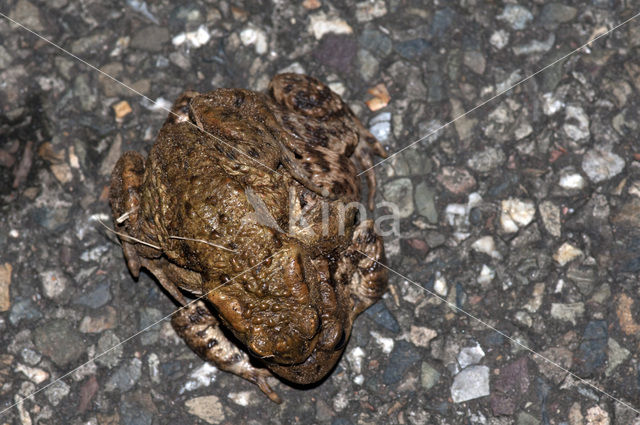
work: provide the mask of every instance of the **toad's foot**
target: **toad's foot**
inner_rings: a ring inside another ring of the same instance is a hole
[[[220,327],[218,321],[211,313],[207,306],[199,300],[188,305],[174,314],[171,321],[174,329],[200,357],[212,363],[220,369],[237,375],[255,384],[274,402],[281,403],[282,401],[278,395],[267,383],[267,378],[273,376],[269,370],[264,368],[257,368],[251,365],[249,356],[225,336]]]

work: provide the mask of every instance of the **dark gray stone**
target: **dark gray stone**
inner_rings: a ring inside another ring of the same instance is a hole
[[[365,312],[367,316],[371,318],[375,323],[381,326],[395,334],[400,333],[400,327],[397,321],[390,311],[387,308],[384,302],[380,301],[367,309]]]
[[[60,319],[54,319],[45,322],[43,325],[37,327],[34,333],[34,342],[38,350],[43,354],[51,359],[57,366],[64,367],[79,359],[85,352],[85,345],[79,334],[71,325],[68,321]]]
[[[388,385],[394,384],[400,381],[407,370],[422,358],[417,348],[412,344],[406,341],[401,340],[396,342],[383,375],[383,382]]]

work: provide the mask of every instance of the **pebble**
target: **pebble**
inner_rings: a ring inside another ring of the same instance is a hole
[[[467,161],[467,165],[473,170],[478,172],[485,173],[489,172],[502,165],[507,157],[501,149],[490,146],[475,154]]]
[[[565,172],[563,171],[560,175],[559,182],[559,186],[564,189],[571,190],[579,190],[585,188],[585,181],[581,174],[575,172],[569,171]]]
[[[607,343],[608,333],[606,320],[593,320],[588,323],[583,336],[583,340],[574,356],[574,362],[581,376],[590,376],[598,369],[606,364],[607,360]]]
[[[469,366],[477,364],[484,358],[485,354],[480,344],[476,342],[476,345],[469,347],[463,347],[458,354],[457,359],[461,369],[464,369]]]
[[[221,424],[225,419],[225,415],[222,404],[217,396],[210,395],[208,396],[197,397],[186,401],[185,405],[187,409],[192,415],[196,416],[209,424]]]
[[[232,392],[228,394],[228,398],[238,405],[245,407],[249,405],[252,402],[254,394],[250,391],[244,391],[240,392]]]
[[[455,377],[451,389],[451,396],[455,404],[490,395],[489,384],[489,368],[486,366],[477,366],[471,366],[461,371]]]
[[[117,314],[114,308],[109,305],[104,308],[86,316],[81,321],[79,327],[80,332],[85,333],[99,333],[114,327],[117,319]]]
[[[494,47],[499,50],[503,49],[509,42],[509,33],[506,31],[501,29],[493,32],[489,40]]]
[[[435,224],[438,222],[438,214],[435,203],[436,192],[432,185],[424,181],[422,181],[415,187],[414,196],[415,205],[418,213],[419,214],[427,219],[430,223]]]
[[[536,54],[545,53],[550,50],[553,46],[555,42],[555,33],[550,33],[545,41],[533,40],[529,42],[529,43],[513,47],[514,54],[519,56],[524,55],[531,55]]]
[[[533,18],[532,13],[526,8],[522,6],[510,4],[507,4],[504,9],[502,13],[496,17],[496,19],[505,21],[510,25],[512,29],[517,30],[523,30]]]
[[[436,385],[440,378],[441,374],[435,368],[425,361],[423,361],[421,367],[421,384],[423,388],[427,391]]]
[[[559,320],[566,321],[571,323],[575,326],[579,318],[583,316],[585,309],[584,303],[580,302],[570,303],[565,304],[559,303],[552,303],[550,313],[552,317]]]
[[[534,218],[536,209],[533,201],[510,198],[501,202],[501,212],[500,221],[502,229],[505,233],[515,233],[522,227],[527,226]]]
[[[565,105],[563,101],[553,93],[549,92],[542,95],[542,109],[544,114],[548,116],[554,115],[554,114],[563,109]]]
[[[423,357],[413,344],[403,340],[398,341],[396,341],[395,346],[389,358],[389,361],[383,373],[382,380],[385,384],[390,385],[397,383],[402,379],[406,371],[410,368]]]
[[[59,380],[44,390],[45,395],[52,406],[57,406],[70,392],[70,386],[63,381]]]
[[[202,365],[192,371],[189,375],[189,379],[178,392],[182,394],[187,391],[193,391],[199,388],[209,386],[215,381],[218,370],[215,366],[205,361]]]
[[[428,347],[431,340],[438,336],[437,331],[426,327],[411,325],[409,338],[412,343],[416,346],[421,347]]]
[[[363,31],[359,38],[359,42],[362,47],[379,57],[384,57],[390,54],[393,49],[393,44],[391,40],[387,35],[376,29],[367,28]]]
[[[379,301],[372,306],[365,310],[365,314],[377,324],[381,326],[395,334],[399,333],[401,329],[397,321],[391,312],[387,308],[384,302]]]
[[[138,402],[128,397],[123,397],[120,402],[119,409],[120,418],[117,419],[124,425],[152,425],[153,421],[153,417],[151,412]]]
[[[433,50],[432,46],[430,42],[423,38],[416,38],[414,39],[407,40],[395,44],[394,48],[399,55],[406,59],[411,61],[420,59],[429,55]]]
[[[545,284],[541,282],[534,284],[534,288],[532,293],[532,297],[524,306],[525,309],[532,313],[536,313],[542,304],[544,298],[544,294]]]
[[[358,22],[368,22],[372,20],[386,15],[387,11],[386,5],[384,0],[368,0],[356,3],[355,15]]]
[[[356,374],[360,374],[362,371],[362,367],[363,361],[366,355],[365,351],[360,347],[358,346],[348,352],[346,356],[347,361],[352,371]]]
[[[566,242],[561,245],[553,256],[553,258],[561,267],[576,259],[582,256],[583,252],[578,248],[568,242]]]
[[[58,367],[64,367],[78,360],[85,352],[84,344],[77,331],[71,326],[69,321],[60,319],[52,319],[37,327],[34,332],[34,342],[38,350],[43,354],[49,357]]]
[[[472,243],[471,247],[474,251],[486,254],[493,258],[498,259],[503,258],[499,251],[497,251],[494,240],[492,236],[485,236],[478,239]]]
[[[42,313],[40,312],[38,307],[30,298],[24,299],[16,298],[11,306],[9,316],[9,320],[12,325],[16,326],[20,321],[25,320],[29,321],[34,320],[40,319],[42,317]]]
[[[15,372],[20,372],[27,376],[32,382],[36,384],[40,384],[48,379],[49,379],[49,373],[42,369],[34,367],[31,367],[18,363],[15,368]]]
[[[484,56],[481,52],[475,51],[465,51],[463,58],[463,64],[477,74],[481,75],[484,73],[486,65],[486,60]]]
[[[587,409],[586,421],[586,425],[610,425],[610,420],[608,412],[604,410],[599,406],[595,406]]]
[[[529,371],[528,366],[527,357],[522,357],[502,367],[494,381],[493,387],[494,391],[491,395],[490,404],[494,415],[513,415],[521,397],[525,395],[530,385]]]
[[[544,5],[538,18],[541,24],[550,29],[555,28],[558,24],[568,22],[574,19],[577,13],[577,9],[573,7],[559,3],[548,3]]]
[[[476,181],[469,171],[464,168],[448,166],[442,168],[441,172],[437,177],[437,181],[445,187],[450,192],[457,195],[468,193],[476,186]]]
[[[74,304],[86,306],[95,309],[99,308],[108,303],[111,299],[110,286],[110,282],[106,280],[90,287],[89,291],[77,296],[73,301]]]
[[[9,14],[10,18],[32,30],[38,32],[43,32],[45,28],[42,21],[39,8],[28,1],[24,0],[19,0]],[[6,13],[6,10],[2,12]]]
[[[109,368],[115,367],[119,362],[123,352],[123,349],[120,338],[111,330],[106,330],[100,337],[97,344],[97,353],[105,353],[95,360],[99,365]]]
[[[310,16],[310,21],[309,28],[311,32],[317,40],[321,40],[326,33],[340,34],[349,34],[353,33],[353,29],[348,25],[346,21],[333,14],[328,15],[323,12],[319,12]]]
[[[345,34],[336,34],[332,32],[324,36],[319,44],[316,48],[313,53],[314,58],[320,63],[338,71],[344,73],[350,71],[353,61],[356,57],[357,51],[357,44],[352,36]]]
[[[408,178],[400,178],[387,183],[383,187],[383,196],[385,200],[393,204],[397,210],[392,212],[397,214],[398,218],[407,218],[414,212],[413,193],[413,186],[411,180]]]
[[[560,237],[562,233],[562,225],[560,208],[551,201],[545,200],[539,204],[538,208],[542,221],[544,227],[546,231],[550,234],[555,237]]]
[[[4,46],[0,45],[0,70],[5,69],[10,65],[13,59],[12,55],[6,50]]]
[[[255,54],[261,55],[267,52],[268,47],[268,43],[267,36],[264,30],[258,28],[253,26],[249,26],[240,32],[240,40],[244,46],[254,46]]]
[[[609,150],[604,150],[595,148],[597,149],[590,149],[584,154],[582,162],[582,168],[592,182],[598,183],[611,178],[622,172],[625,166],[625,162],[623,158]]]
[[[451,110],[450,117],[455,120],[454,125],[459,138],[464,141],[470,139],[474,134],[473,130],[479,120],[473,118],[469,118],[465,113],[464,107],[461,101],[453,97],[450,98]],[[447,168],[453,168],[452,166]]]
[[[10,291],[12,271],[12,267],[10,263],[0,264],[0,312],[4,312],[9,310],[11,306],[11,302]]]
[[[50,299],[54,299],[60,296],[64,292],[68,285],[68,279],[63,275],[61,271],[57,270],[47,270],[40,273],[40,278],[43,289],[44,295]]]
[[[437,294],[443,297],[447,296],[448,290],[446,280],[443,275],[442,277],[441,275],[435,279],[433,287],[433,291]]]
[[[382,336],[381,334],[377,332],[372,330],[369,335],[373,336],[374,340],[382,350],[383,353],[388,354],[392,352],[394,345],[394,339],[392,338]]]
[[[369,123],[369,129],[372,134],[382,143],[386,142],[389,138],[391,134],[391,112],[382,112],[371,119]]]
[[[116,390],[122,393],[126,392],[133,388],[140,378],[141,377],[142,361],[137,358],[133,358],[128,362],[123,364],[108,378],[104,388],[108,392]]]
[[[483,264],[483,265],[477,279],[478,284],[483,285],[489,284],[494,279],[496,274],[494,269],[488,266]]]
[[[565,109],[565,121],[563,125],[563,130],[567,136],[575,141],[579,141],[587,139],[590,135],[589,126],[589,118],[584,110],[581,106],[573,105],[567,105]]]
[[[612,338],[608,339],[607,359],[608,357],[607,367],[605,371],[605,376],[610,376],[617,367],[621,364],[630,356],[631,352],[622,346],[616,341]]]
[[[132,38],[130,44],[132,48],[145,50],[153,52],[160,52],[169,40],[169,33],[168,28],[160,26],[149,26],[138,31]]]
[[[117,120],[122,120],[122,119],[133,111],[131,107],[127,101],[123,100],[111,106],[114,111],[115,116]]]

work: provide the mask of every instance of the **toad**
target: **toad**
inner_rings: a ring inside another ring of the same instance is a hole
[[[387,288],[383,244],[371,220],[359,221],[356,209],[348,206],[360,200],[361,188],[357,170],[370,168],[373,155],[386,156],[383,148],[336,93],[315,78],[294,73],[274,76],[265,94],[242,89],[218,89],[207,93],[187,92],[177,99],[146,160],[137,152],[124,152],[113,170],[110,189],[110,204],[128,268],[135,278],[143,267],[152,273],[166,291],[182,306],[172,317],[173,328],[201,358],[254,383],[273,401],[281,400],[266,380],[275,374],[285,381],[301,385],[318,382],[333,369],[349,339],[354,318],[379,299]],[[376,183],[372,169],[366,172],[369,206],[373,204]],[[188,303],[184,294],[197,298]]]

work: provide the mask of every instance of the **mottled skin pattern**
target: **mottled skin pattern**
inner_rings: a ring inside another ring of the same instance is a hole
[[[371,154],[386,155],[380,145],[336,94],[314,78],[286,73],[273,78],[267,94],[238,89],[220,89],[204,94],[186,92],[177,100],[146,160],[137,152],[125,152],[112,173],[110,197],[114,217],[129,269],[135,277],[145,267],[180,304],[187,304],[182,292],[207,296],[176,313],[171,322],[178,333],[203,358],[258,385],[273,401],[281,401],[265,380],[273,373],[293,383],[307,384],[319,381],[335,366],[349,338],[354,318],[381,297],[387,287],[386,269],[357,251],[384,262],[383,244],[369,219],[358,224],[354,208],[340,214],[343,205],[361,198],[356,165],[364,169],[372,163]],[[369,172],[369,204],[374,200],[375,178]],[[304,216],[304,223],[290,221],[289,211]],[[236,341],[229,340],[222,328],[230,332]],[[322,223],[323,211],[329,219]]]

